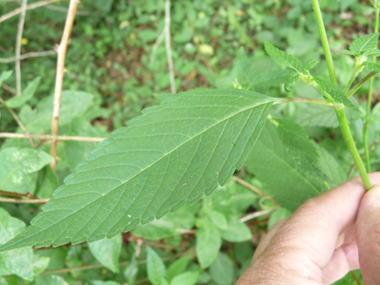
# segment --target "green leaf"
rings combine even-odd
[[[217,211],[209,211],[207,215],[210,220],[221,230],[227,230],[228,228],[228,224],[226,219],[223,214]]]
[[[302,64],[298,58],[285,52],[280,50],[272,45],[270,42],[266,41],[265,44],[265,49],[268,54],[277,61],[281,64],[293,69],[298,72],[302,72]]]
[[[173,285],[193,285],[197,284],[197,283],[200,273],[199,271],[191,271],[182,274],[175,277],[170,284]]]
[[[169,282],[172,281],[173,278],[183,273],[186,269],[189,263],[191,254],[188,254],[175,261],[175,262],[171,264],[166,273],[166,278]]]
[[[75,173],[65,179],[65,184],[56,190],[52,198],[43,208],[43,212],[34,219],[24,233],[0,249],[5,250],[28,245],[44,246],[52,244],[56,246],[71,242],[75,244],[85,241],[94,241],[106,237],[110,238],[123,231],[129,231],[140,223],[147,224],[155,218],[160,218],[170,211],[174,212],[187,203],[192,204],[198,201],[204,193],[209,194],[219,185],[224,185],[235,170],[241,167],[246,157],[257,140],[274,99],[257,93],[240,90],[210,90],[200,89],[176,95],[161,105],[144,110],[144,115],[129,122],[129,127],[120,129],[114,132],[111,138],[101,143],[99,148],[90,155],[89,160],[78,165]]]
[[[359,112],[358,108],[347,98],[344,92],[341,88],[334,84],[329,81],[319,77],[314,77],[314,79],[321,89],[322,89],[336,102],[342,103],[343,104],[349,108],[356,112]]]
[[[376,73],[380,73],[380,65],[375,63],[366,62],[364,63],[366,67],[368,67],[371,71],[375,71]]]
[[[31,149],[21,149],[10,147],[11,148],[6,148],[0,151],[0,189],[12,192],[25,193],[29,192],[33,194],[37,179],[37,172],[54,159],[49,155],[42,151]]]
[[[210,271],[211,277],[218,285],[228,285],[233,284],[234,278],[234,267],[232,262],[230,258],[225,253],[219,252],[214,262],[210,267]]]
[[[293,158],[299,165],[302,168],[306,171],[310,171],[321,172],[319,165],[319,155],[318,151],[316,147],[309,138],[305,130],[300,126],[294,122],[286,119],[282,119],[280,120],[276,120],[279,124],[277,129],[279,137],[284,146],[286,150]]]
[[[271,229],[274,224],[283,219],[286,219],[290,217],[291,216],[291,212],[289,210],[280,207],[271,213],[269,219],[267,226],[268,231]]]
[[[320,146],[319,145],[318,149],[320,156],[320,167],[325,175],[327,176],[329,180],[328,182],[330,187],[335,187],[341,184],[346,181],[348,177],[347,176],[342,167],[340,163],[338,163],[334,156],[329,153],[326,149]]]
[[[279,139],[277,130],[273,123],[268,122],[265,127],[258,141],[247,160],[245,164],[248,170],[255,175],[262,184],[264,188],[260,189],[275,199],[283,207],[293,212],[308,199],[317,196],[323,192],[325,188],[317,173],[303,170],[299,165],[287,151]]]
[[[40,275],[38,276],[37,276],[33,283],[30,285],[63,285],[67,284],[63,278],[59,276],[55,275]]]
[[[6,101],[6,103],[7,107],[12,108],[19,108],[32,98],[35,92],[36,91],[41,79],[40,77],[37,77],[30,83],[28,85],[22,93],[22,95],[20,96],[15,96],[12,98]]]
[[[161,259],[158,255],[152,248],[148,247],[147,265],[148,277],[150,281],[153,285],[161,285],[162,283],[162,279],[164,279],[165,275],[165,266]]]
[[[373,50],[368,51],[364,54],[367,56],[372,56],[379,57],[380,55],[380,51],[379,49],[375,49]]]
[[[52,95],[43,99],[37,104],[36,109],[32,110],[28,105],[23,106],[19,115],[20,119],[24,124],[30,133],[40,133],[43,131],[47,134],[51,128],[52,113],[53,107],[54,96]],[[61,101],[59,126],[61,127],[70,123],[76,115],[83,116],[83,114],[93,103],[93,95],[84,92],[74,91],[63,91]]]
[[[12,75],[13,71],[5,71],[1,73],[0,78],[0,88],[2,84],[5,81]]]
[[[50,258],[48,257],[36,255],[34,255],[33,265],[33,269],[34,275],[38,275],[44,271],[45,270],[46,270],[49,264],[50,260]]]
[[[127,280],[128,284],[134,284],[136,280],[138,271],[138,263],[136,259],[136,255],[134,253],[131,260],[131,261],[127,266],[124,272],[124,275]]]
[[[252,238],[252,234],[249,228],[245,224],[240,221],[238,217],[234,216],[230,216],[228,219],[228,228],[227,230],[222,232],[222,238],[228,241],[233,242],[241,242],[249,240]]]
[[[285,87],[284,87],[287,92],[288,92],[292,91],[290,89],[298,80],[300,76],[299,73],[292,73],[290,74],[289,74],[287,78],[285,83]]]
[[[304,72],[305,72],[315,67],[319,62],[318,60],[314,60],[312,59],[308,61],[304,67]]]
[[[285,70],[274,70],[259,72],[255,66],[254,62],[249,58],[246,55],[242,47],[239,51],[237,62],[237,77],[239,84],[240,84],[246,87],[268,87],[280,84],[284,82],[289,72]]]
[[[297,106],[299,110],[294,118],[296,123],[302,126],[316,126],[330,128],[335,128],[339,126],[339,123],[336,116],[334,109],[326,106],[317,105],[313,105],[311,109],[309,105],[305,104],[302,106]]]
[[[198,229],[196,235],[196,247],[197,257],[200,264],[203,269],[211,265],[215,259],[220,249],[222,243],[220,233],[216,226],[210,221],[206,220]]]
[[[0,253],[0,276],[9,275],[14,274],[24,279],[28,280],[32,280],[34,276],[33,269],[33,251],[31,247],[23,247],[25,248],[20,248],[9,251],[8,252]],[[4,209],[0,208],[0,245],[3,244],[17,235],[25,228],[24,222],[15,218],[11,217]]]
[[[349,47],[351,51],[357,54],[361,54],[363,52],[369,51],[375,49],[377,49],[378,45],[378,43],[379,33],[372,33],[374,34],[369,34],[358,38],[353,41]]]
[[[118,263],[122,245],[122,240],[120,234],[109,239],[107,238],[90,243],[89,244],[89,248],[94,257],[102,264],[106,267],[113,272],[118,273],[119,271],[119,267]]]
[[[347,55],[353,55],[354,56],[359,54],[356,53],[351,51],[345,50],[341,50],[337,51],[337,52]]]

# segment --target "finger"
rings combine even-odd
[[[338,240],[338,236],[354,224],[360,201],[365,191],[360,178],[355,178],[315,198],[309,200],[298,209],[278,231],[268,246],[268,255],[276,255],[276,252],[282,252],[278,260],[287,266],[304,268],[308,268],[309,272],[316,272],[327,265],[334,252]],[[370,175],[371,180],[374,185],[380,184],[380,173]],[[289,260],[294,261],[289,265]]]
[[[323,283],[326,284],[330,284],[342,278],[346,275],[348,271],[351,271],[359,268],[358,247],[356,243],[348,243],[350,244],[345,244],[335,250],[329,262],[326,267],[322,269]]]
[[[273,236],[277,233],[278,229],[282,227],[282,226],[286,221],[286,219],[282,219],[275,223],[267,234],[261,242],[255,251],[254,256],[252,262],[254,262],[258,257],[265,249],[270,242]]]
[[[362,271],[364,284],[368,285],[375,284],[380,284],[380,187],[375,187],[364,195],[361,203],[357,220],[357,226],[356,236],[359,249],[359,254],[360,266]]]

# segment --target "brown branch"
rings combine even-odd
[[[35,147],[34,143],[28,131],[16,114],[13,110],[6,105],[5,101],[1,98],[0,97],[0,101],[11,114],[12,116],[15,120],[19,126],[23,131],[25,134],[25,138],[28,138],[31,144],[32,148],[36,148]],[[20,135],[22,135],[21,133]]]
[[[55,55],[57,52],[53,50],[50,51],[34,52],[26,53],[22,55],[19,56],[18,60],[20,61],[29,58],[34,57],[32,58],[46,56]],[[0,58],[0,63],[8,63],[12,62],[17,61],[17,57],[12,57],[10,58]]]
[[[35,203],[44,204],[50,200],[51,199],[33,199],[25,200],[21,199],[9,198],[0,197],[0,202],[14,203],[25,204],[30,204]]]
[[[0,194],[16,197],[25,197],[31,199],[37,199],[37,198],[31,195],[30,192],[29,192],[25,194],[20,193],[12,192],[1,190],[0,189]]]
[[[43,1],[27,5],[25,11],[48,5],[52,3],[60,1],[61,0],[50,0],[46,1]],[[8,19],[21,13],[23,10],[22,8],[18,8],[7,14],[0,17],[0,23]]]
[[[14,95],[16,95],[16,90],[11,87],[8,85],[4,83],[2,83],[1,88],[2,88],[6,91]]]
[[[355,169],[356,168],[356,164],[353,164],[350,169],[348,173],[347,174],[348,177],[350,177]],[[369,148],[369,152],[370,151],[375,147],[378,142],[376,139]],[[362,154],[361,157],[363,159],[365,158],[365,154]]]
[[[242,179],[236,176],[233,176],[233,178],[236,182],[249,189],[260,196],[264,198],[266,198],[276,205],[279,205],[279,203],[275,201],[275,200],[264,193],[252,185],[248,183]]]
[[[21,7],[21,12],[18,26],[18,30],[16,40],[16,60],[17,58],[15,65],[16,81],[16,85],[17,95],[21,96],[22,91],[21,86],[21,66],[19,58],[20,58],[21,48],[21,44],[23,31],[25,19],[27,0],[22,0]]]
[[[55,274],[66,273],[79,270],[88,270],[93,269],[102,268],[105,266],[101,264],[94,264],[92,265],[88,265],[76,267],[67,268],[50,270],[46,270],[40,274]],[[168,257],[162,258],[163,261],[166,261],[179,258],[188,254],[192,252],[193,253],[191,258],[194,258],[196,255],[195,251],[195,247],[193,247],[184,252]],[[127,261],[123,261],[125,262],[119,262],[119,266],[124,266],[129,264],[131,262]],[[141,260],[137,262],[141,264],[146,264],[148,260]]]
[[[51,134],[54,136],[58,136],[58,132],[59,116],[62,88],[64,76],[65,68],[64,69],[66,53],[70,37],[71,32],[75,18],[75,14],[78,6],[81,0],[71,0],[63,34],[58,50],[58,57],[57,64],[56,79],[54,99],[53,113],[52,122],[52,130]],[[50,165],[53,170],[57,169],[56,168],[57,154],[57,140],[53,137],[51,144],[51,155],[54,160]]]
[[[7,133],[3,132],[5,133],[0,133],[0,138],[29,138],[45,140],[51,140],[55,139],[57,141],[72,141],[93,142],[100,142],[105,140],[107,138],[91,137],[70,136],[61,136],[43,135],[39,135],[31,134],[27,135],[14,133]]]
[[[278,206],[274,207],[269,209],[248,214],[241,218],[240,221],[244,223],[248,221],[265,215],[269,214],[279,208]]]

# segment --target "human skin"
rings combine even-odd
[[[309,285],[330,284],[340,279],[351,270],[360,268],[363,276],[364,285],[371,285],[380,284],[380,172],[368,175],[374,188],[366,192],[359,177],[352,179],[333,189],[307,201],[287,220],[282,220],[275,224],[257,248],[250,266],[242,275],[236,284],[241,285],[261,284],[266,285]]]

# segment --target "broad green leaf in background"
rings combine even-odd
[[[174,96],[160,106],[145,109],[142,116],[129,122],[129,127],[120,129],[114,132],[111,138],[101,143],[100,148],[92,153],[88,160],[77,166],[76,171],[65,179],[65,184],[54,192],[53,197],[43,208],[43,212],[36,217],[26,231],[0,250],[7,250],[28,245],[44,246],[52,244],[56,246],[71,242],[75,244],[85,241],[91,242],[106,237],[110,238],[124,231],[128,231],[140,223],[147,224],[156,218],[160,218],[170,211],[174,212],[187,203],[192,204],[196,202],[205,194],[209,194],[219,185],[224,185],[235,170],[240,168],[258,138],[274,99],[257,93],[240,90],[213,90],[199,89]]]
[[[109,239],[107,238],[90,243],[89,244],[89,248],[91,252],[98,261],[113,272],[119,273],[119,267],[118,263],[122,245],[122,240],[120,234]]]
[[[152,248],[148,247],[147,268],[149,281],[154,285],[161,285],[162,283],[162,279],[166,278],[165,277],[165,266],[161,259],[158,255]]]
[[[224,215],[221,213],[217,211],[211,210],[213,211],[208,212],[207,215],[210,220],[221,230],[227,230],[228,228],[228,223]]]
[[[31,99],[36,91],[41,79],[40,77],[37,77],[30,83],[28,85],[23,91],[21,96],[15,96],[12,98],[6,101],[6,103],[7,107],[12,108],[18,108],[25,104],[25,103]]]
[[[43,99],[37,104],[36,109],[31,110],[30,106],[26,105],[21,109],[19,116],[21,120],[30,133],[40,133],[43,131],[47,133],[51,128],[51,123],[53,104],[54,96],[52,95]],[[84,92],[76,91],[63,91],[61,101],[59,127],[69,124],[76,115],[83,116],[83,113],[90,107],[93,102],[93,95]]]
[[[334,84],[329,81],[319,77],[314,77],[314,79],[321,89],[322,89],[336,102],[342,103],[343,104],[351,109],[356,112],[359,112],[358,108],[347,98],[343,90],[338,86]]]
[[[42,151],[31,149],[22,149],[11,147],[10,148],[6,148],[0,151],[0,189],[12,192],[25,193],[33,193],[35,189],[37,178],[37,172],[54,159],[49,155]]]
[[[216,257],[219,251],[222,244],[221,236],[219,231],[217,227],[209,220],[205,220],[203,224],[198,228],[196,235],[196,247],[197,257],[200,264],[202,268],[206,268],[212,264]]]
[[[6,280],[2,277],[0,275],[0,285],[9,285]]]
[[[380,56],[380,51],[379,49],[376,49],[368,51],[364,54],[369,57],[369,56],[373,56],[378,57]]]
[[[63,278],[59,276],[55,275],[41,275],[37,276],[31,285],[63,285],[67,284]]]
[[[326,149],[318,145],[318,149],[320,158],[319,162],[320,166],[320,168],[323,172],[328,178],[328,183],[333,183],[328,185],[331,187],[335,187],[341,184],[346,181],[348,177],[347,176],[342,167],[340,163],[338,163],[334,156],[329,153]]]
[[[33,265],[33,269],[34,275],[38,275],[44,271],[45,270],[46,270],[49,264],[50,260],[50,258],[45,256],[34,255]]]
[[[230,258],[225,253],[219,252],[215,260],[211,266],[210,269],[210,273],[213,280],[216,284],[221,285],[228,285],[233,284],[234,278],[234,266]]]
[[[188,254],[175,261],[175,262],[171,264],[166,273],[166,279],[170,282],[175,277],[182,274],[186,269],[190,261],[190,254]]]
[[[365,66],[371,70],[371,71],[375,71],[376,73],[380,73],[380,65],[375,63],[367,62],[365,62]]]
[[[288,92],[292,91],[289,89],[298,81],[300,76],[299,73],[292,73],[288,75],[286,81],[285,80],[285,85],[284,87],[287,92]]]
[[[257,143],[253,149],[245,164],[248,170],[255,175],[258,180],[263,184],[263,191],[275,199],[283,207],[293,212],[308,199],[317,196],[326,190],[318,174],[302,169],[299,165],[287,151],[279,139],[276,127],[269,121],[265,127]]]
[[[130,262],[127,266],[124,272],[124,275],[129,285],[130,284],[134,284],[136,280],[138,271],[138,263],[136,259],[136,255],[134,254],[133,254]]]
[[[270,214],[269,220],[267,225],[268,231],[271,229],[274,224],[283,219],[286,219],[290,217],[291,216],[291,212],[288,210],[284,208],[281,207],[277,209]]]
[[[293,69],[298,72],[302,72],[302,64],[299,59],[292,55],[280,50],[271,44],[270,42],[266,41],[265,44],[265,49],[268,54],[277,61],[281,64]]]
[[[313,105],[312,109],[310,106],[305,104],[301,105],[301,103],[298,107],[299,111],[295,117],[295,122],[302,126],[316,126],[330,128],[337,128],[339,125],[334,109],[326,106],[318,105]]]
[[[226,231],[222,231],[222,238],[228,241],[233,242],[241,242],[249,240],[252,238],[252,234],[249,228],[245,224],[240,221],[238,217],[234,216],[230,216],[228,219],[228,228]]]
[[[262,72],[258,70],[254,63],[251,59],[247,57],[243,48],[241,48],[238,55],[236,68],[237,70],[237,79],[239,83],[245,87],[249,88],[256,87],[268,87],[283,83],[286,79],[286,78],[289,73],[287,70],[270,70]]]
[[[22,248],[19,248],[8,252],[0,253],[0,276],[9,275],[14,274],[24,279],[28,280],[32,280],[34,276],[33,269],[33,251],[31,247],[26,247]],[[11,217],[4,209],[0,208],[0,244],[3,244],[17,235],[25,228],[24,222],[15,218]]]
[[[200,273],[199,271],[189,271],[175,277],[170,284],[173,285],[193,285],[197,284],[197,283]]]
[[[337,51],[337,52],[347,55],[357,55],[357,53],[351,51],[345,50],[341,50]]]
[[[350,45],[350,50],[358,55],[364,52],[379,48],[378,47],[378,43],[379,33],[373,33],[358,38],[353,41]]]
[[[0,78],[0,88],[2,84],[5,81],[12,75],[13,71],[5,71],[1,73]]]
[[[277,120],[278,124],[278,128],[277,129],[279,137],[286,150],[300,166],[302,168],[307,171],[317,172],[316,173],[320,172],[319,165],[319,153],[314,143],[309,139],[308,135],[304,129],[293,121],[285,119]]]

